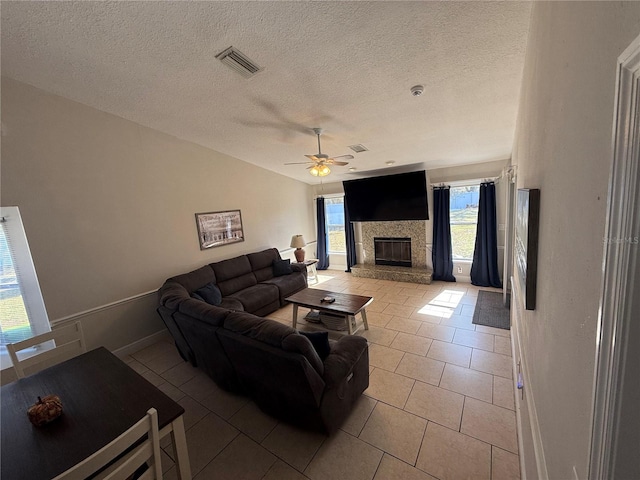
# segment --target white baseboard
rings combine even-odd
[[[130,344],[113,351],[112,353],[117,356],[121,358],[136,352],[153,344],[163,340],[167,340],[172,341],[172,338],[169,333],[166,329],[160,331],[136,341]]]
[[[527,480],[525,464],[524,445],[522,423],[522,412],[519,399],[520,394],[520,390],[514,387],[514,402],[516,414],[516,423],[518,446],[520,469],[520,480]],[[512,352],[512,368],[515,381],[517,382],[518,378],[518,371],[517,356],[519,352],[519,347],[515,344],[519,343],[517,331],[517,327],[512,320],[511,348]]]
[[[521,312],[525,309],[519,288],[513,277],[511,277],[512,292],[514,297],[512,301],[512,356],[514,364],[514,374],[517,380],[518,370],[517,360],[520,360],[520,370],[522,374],[524,387],[523,391],[527,400],[528,418],[523,417],[522,412],[520,391],[515,388],[515,400],[521,470],[521,480],[527,480],[525,464],[526,460],[524,452],[524,441],[522,437],[522,423],[528,421],[531,433],[531,440],[534,452],[536,468],[535,480],[549,480],[540,428],[538,420],[534,394],[532,390],[529,373],[527,358],[522,347],[520,326],[522,321]]]

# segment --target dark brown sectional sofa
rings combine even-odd
[[[346,417],[362,392],[368,387],[369,367],[367,341],[362,337],[348,336],[330,344],[330,353],[322,360],[309,339],[287,325],[262,317],[285,305],[284,298],[306,287],[306,268],[291,264],[292,273],[274,276],[273,264],[281,259],[276,248],[207,265],[194,271],[168,279],[160,289],[158,311],[173,338],[182,357],[204,371],[223,389],[247,394],[266,412],[294,424],[330,432],[336,429]],[[191,296],[194,292],[211,283],[217,286],[223,296],[217,306]]]

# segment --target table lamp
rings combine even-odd
[[[290,247],[295,248],[294,254],[297,262],[300,263],[304,262],[305,256],[305,250],[302,248],[306,246],[305,240],[302,235],[293,235],[291,241]]]

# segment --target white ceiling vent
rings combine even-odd
[[[355,145],[350,145],[349,148],[353,150],[353,151],[357,153],[361,153],[369,150],[363,145],[361,144],[357,144]]]
[[[237,49],[231,46],[215,56],[223,63],[244,77],[249,78],[253,76],[263,69]]]

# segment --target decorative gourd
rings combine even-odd
[[[48,395],[42,398],[38,396],[38,402],[30,407],[28,410],[28,417],[32,424],[39,427],[44,425],[58,418],[63,412],[62,402],[57,395]]]

